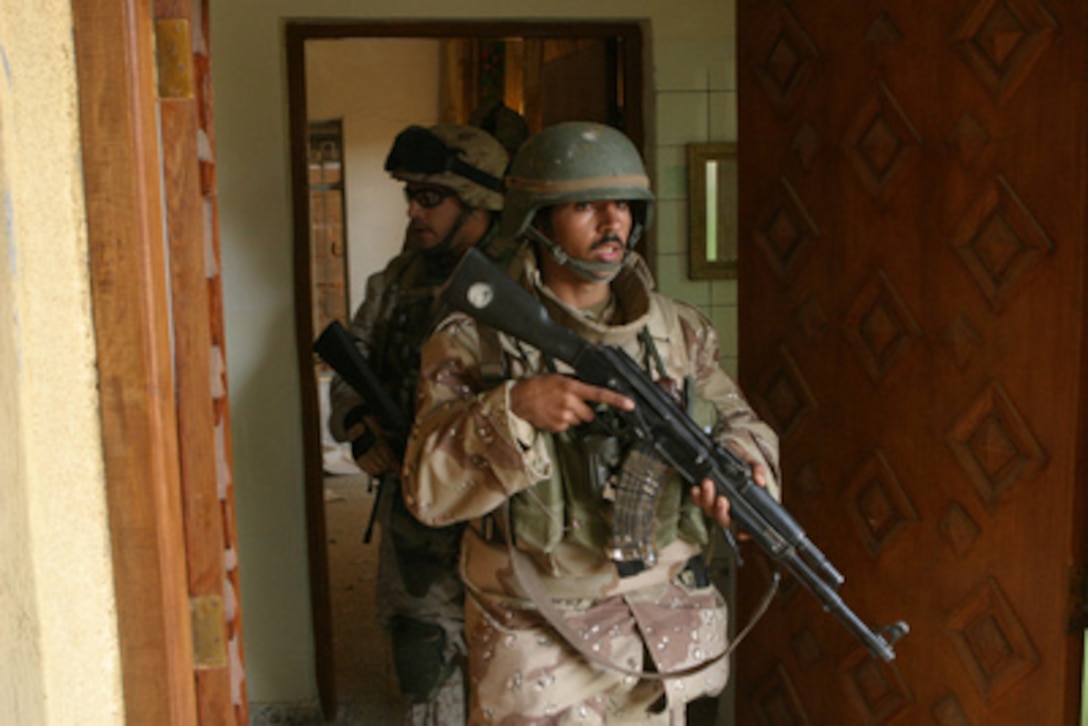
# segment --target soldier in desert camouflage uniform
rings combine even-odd
[[[488,133],[470,126],[440,125],[428,129],[412,126],[399,134],[386,160],[386,170],[405,185],[409,220],[404,251],[368,280],[365,299],[348,327],[370,364],[410,420],[414,404],[420,345],[436,321],[435,294],[465,250],[474,245],[495,258],[504,258],[495,233],[502,204],[501,179],[509,159],[502,145]],[[381,481],[375,515],[381,528],[377,593],[379,616],[391,636],[398,682],[410,705],[406,724],[444,726],[464,722],[463,642],[463,589],[455,567],[461,526],[434,528],[423,526],[405,510],[399,491],[399,452],[405,446],[383,431],[358,395],[338,376],[331,385],[330,431],[337,440],[352,442],[353,455],[362,469]]]
[[[466,521],[460,564],[466,587],[466,636],[469,648],[470,724],[684,723],[686,702],[720,692],[728,678],[726,605],[707,577],[702,555],[708,541],[709,523],[728,525],[728,502],[716,496],[710,481],[688,488],[660,461],[626,474],[654,473],[659,486],[651,507],[653,560],[618,565],[609,546],[616,504],[613,484],[633,459],[612,449],[603,422],[611,406],[631,410],[630,399],[564,375],[564,364],[543,358],[540,351],[458,313],[446,318],[423,348],[416,423],[405,458],[404,493],[407,506],[423,521],[439,527]],[[756,481],[777,491],[777,437],[751,410],[734,381],[721,369],[714,327],[695,308],[656,293],[644,262],[632,249],[651,215],[653,198],[638,151],[622,133],[593,123],[564,123],[531,137],[516,155],[509,171],[501,234],[526,241],[509,267],[514,277],[543,303],[552,318],[588,340],[621,347],[714,432],[714,437],[753,464]]]

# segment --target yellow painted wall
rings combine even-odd
[[[40,724],[123,724],[120,675],[101,444],[87,260],[70,0],[4,0],[0,9],[0,444],[0,723],[33,726]]]

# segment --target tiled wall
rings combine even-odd
[[[659,41],[654,52],[655,115],[656,125],[655,191],[657,195],[656,264],[659,288],[664,292],[699,306],[711,318],[719,335],[726,369],[736,376],[737,360],[737,296],[735,280],[693,280],[688,278],[688,213],[686,147],[687,143],[736,141],[737,117],[734,48],[733,37],[723,39]]]

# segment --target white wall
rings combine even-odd
[[[344,137],[350,304],[352,314],[363,301],[366,279],[399,251],[403,243],[407,217],[401,182],[394,181],[382,168],[394,136],[410,124],[430,126],[439,119],[440,44],[438,40],[375,38],[318,40],[306,42],[307,90],[308,117],[312,120],[342,119]]]
[[[663,290],[698,304],[711,314],[726,345],[727,365],[735,367],[735,285],[686,280],[685,143],[735,140],[735,86],[732,0],[528,0],[512,3],[505,0],[370,0],[311,0],[304,5],[287,0],[212,0],[212,40],[225,293],[248,690],[253,702],[307,702],[316,699],[304,539],[302,450],[292,302],[292,265],[286,83],[282,22],[291,16],[412,20],[532,18],[546,20],[602,19],[646,22],[649,162],[660,201],[657,226],[659,284]]]
[[[120,672],[92,323],[70,0],[8,0],[0,5],[0,479],[0,723],[33,726],[41,724],[123,724]]]

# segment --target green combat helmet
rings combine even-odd
[[[626,262],[651,218],[654,199],[640,154],[634,145],[623,133],[609,126],[587,122],[564,122],[543,130],[524,143],[513,159],[506,180],[507,192],[500,230],[503,236],[513,238],[524,235],[543,245],[560,264],[566,265],[587,280],[597,281],[613,277]],[[559,246],[531,223],[541,209],[562,203],[599,200],[625,200],[631,203],[633,222],[624,262],[619,264],[571,259]]]

